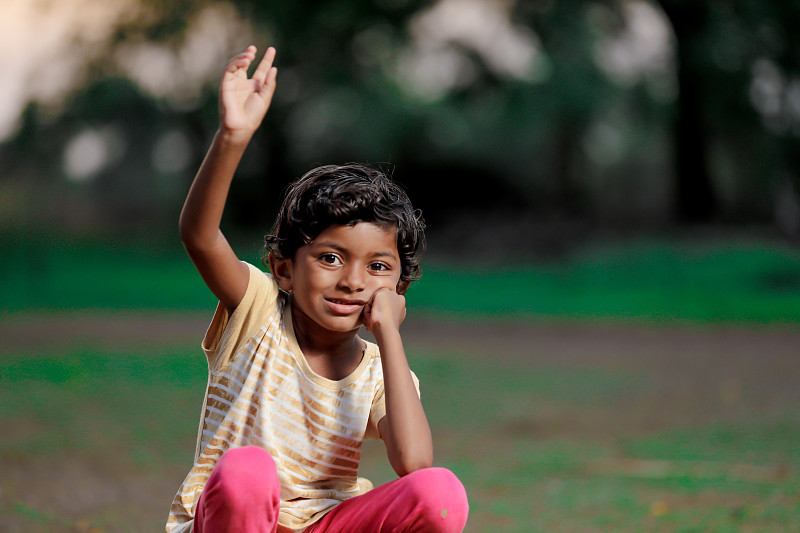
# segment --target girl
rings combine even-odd
[[[419,398],[417,379],[408,367],[399,328],[405,316],[405,288],[419,276],[419,257],[424,243],[422,222],[403,191],[381,172],[359,165],[321,167],[308,173],[290,187],[267,243],[266,257],[271,274],[238,260],[219,227],[230,184],[244,149],[265,115],[276,87],[275,49],[269,49],[249,79],[246,71],[256,57],[252,46],[228,62],[220,88],[220,127],[188,194],[180,219],[180,235],[189,255],[219,304],[202,344],[209,362],[209,376],[193,466],[173,501],[166,528],[167,532],[460,532],[469,514],[466,494],[459,480],[447,469],[433,468],[431,433]],[[381,438],[386,444],[388,459],[400,478],[377,488],[357,476],[361,447],[364,438]],[[357,335],[362,324],[374,334],[377,345],[365,341]]]

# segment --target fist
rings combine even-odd
[[[369,332],[388,327],[398,329],[406,316],[405,297],[387,288],[382,288],[375,292],[370,300],[364,308],[362,321]]]

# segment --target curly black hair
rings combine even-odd
[[[425,246],[424,230],[425,226],[420,211],[414,209],[407,195],[401,187],[382,171],[360,164],[322,166],[310,171],[289,186],[270,234],[266,236],[262,261],[266,263],[270,252],[278,259],[291,259],[301,246],[311,243],[319,234],[331,225],[353,225],[359,222],[371,222],[385,228],[395,228],[397,233],[397,246],[401,261],[401,273],[397,291],[402,294],[411,282],[420,278],[419,262]]]

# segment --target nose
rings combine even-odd
[[[342,269],[338,284],[341,289],[353,292],[363,291],[365,287],[365,277],[366,273],[364,268],[362,268],[355,264],[351,264],[346,266]]]

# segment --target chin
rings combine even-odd
[[[340,333],[344,333],[354,331],[360,329],[363,324],[360,319],[356,319],[349,317],[335,317],[337,318],[330,319],[330,318],[318,324],[330,331],[334,331]]]

